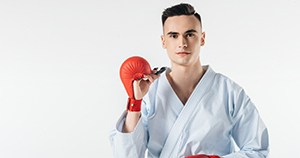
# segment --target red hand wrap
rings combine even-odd
[[[127,110],[132,111],[140,111],[141,107],[141,101],[143,100],[136,100],[134,96],[133,83],[134,80],[137,80],[143,78],[145,74],[146,75],[151,74],[151,69],[150,65],[144,58],[136,56],[134,56],[129,58],[124,61],[120,68],[120,77],[124,86],[129,97],[127,106]]]
[[[137,100],[130,98],[128,98],[127,109],[129,111],[140,111],[141,109],[142,98],[141,100]]]
[[[210,155],[200,154],[198,155],[187,156],[184,158],[221,158],[219,156],[215,155]]]

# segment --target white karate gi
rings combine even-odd
[[[225,158],[260,158],[267,157],[269,150],[268,130],[261,119],[257,110],[254,105],[241,87],[225,76],[215,72],[208,66],[204,66],[206,72],[195,88],[185,105],[179,99],[169,83],[164,72],[151,86],[148,93],[143,99],[141,118],[133,132],[129,133],[121,133],[126,114],[125,111],[117,123],[116,129],[111,132],[110,139],[113,150],[114,156],[118,158],[143,158],[147,149],[149,158],[178,158],[190,155],[199,154],[211,154],[218,155]],[[240,150],[235,150],[236,144]]]

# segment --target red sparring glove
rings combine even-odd
[[[136,80],[140,79],[144,77],[144,75],[148,75],[152,73],[150,65],[144,58],[136,56],[134,56],[129,58],[124,61],[120,68],[120,77],[128,95],[129,96],[127,106],[127,110],[132,111],[140,111],[141,109],[142,98],[141,100],[136,100],[134,96],[133,83],[134,80]]]
[[[200,154],[198,155],[187,156],[184,158],[221,158],[219,156],[215,155],[210,155]]]

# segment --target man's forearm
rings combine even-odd
[[[137,124],[140,118],[141,114],[141,112],[134,112],[128,111],[127,114],[123,128],[123,130],[121,130],[125,133],[129,133],[133,131]]]

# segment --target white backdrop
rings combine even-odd
[[[163,9],[181,1],[168,0],[162,1],[155,0],[151,1],[134,0],[130,1],[64,0],[41,1],[35,0],[13,0],[9,1],[1,0],[0,5],[0,158],[86,158],[113,157],[108,137],[118,118],[125,108],[127,96],[119,78],[119,66],[128,56],[139,55],[147,59],[153,66],[169,66],[169,61],[160,43],[160,36],[162,32],[160,17]],[[225,74],[242,86],[256,105],[262,117],[269,129],[272,158],[292,157],[299,154],[300,112],[299,90],[300,86],[300,65],[299,61],[300,21],[300,2],[295,0],[259,0],[245,1],[231,0],[215,2],[208,0],[195,0],[190,2],[202,16],[204,32],[206,30],[206,44],[201,51],[201,57],[202,63],[211,65],[215,71]]]

